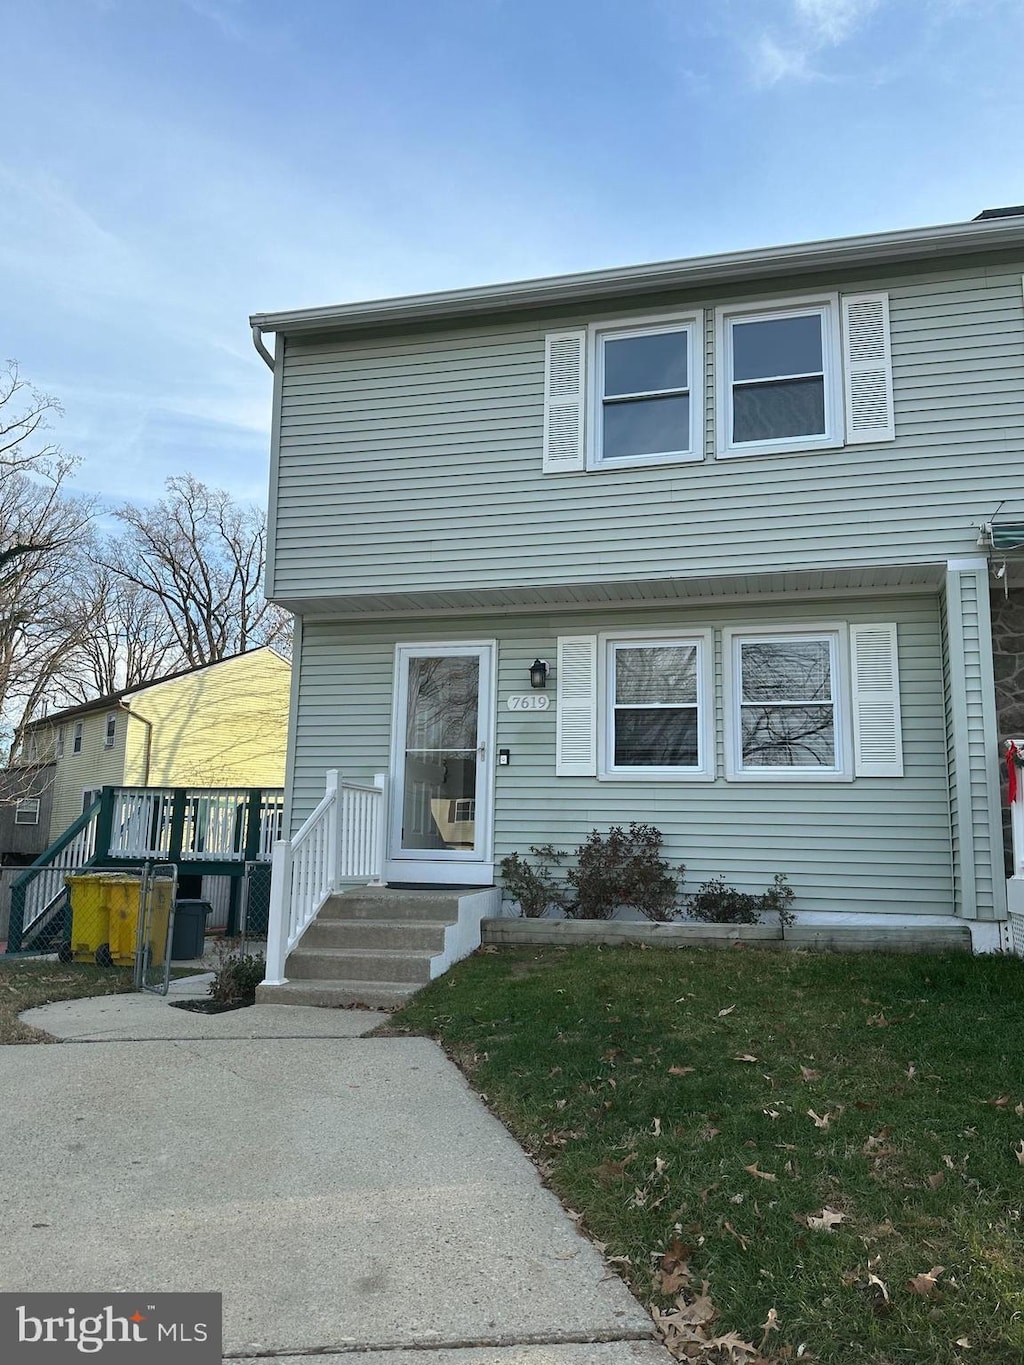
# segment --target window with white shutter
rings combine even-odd
[[[594,776],[596,772],[597,750],[597,638],[593,636],[559,637],[557,644],[557,667],[556,776]]]
[[[584,469],[585,350],[586,334],[583,330],[548,334],[545,343],[545,381],[543,467],[545,473],[573,472]]]
[[[903,775],[903,762],[899,687],[897,626],[893,623],[850,626],[855,774],[859,777],[898,777]]]
[[[884,293],[846,295],[842,300],[846,419],[846,439],[848,444],[895,440],[895,433],[888,294]]]

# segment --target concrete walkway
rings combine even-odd
[[[240,1358],[284,1354],[348,1356],[360,1365],[652,1365],[670,1359],[651,1339],[651,1321],[572,1223],[508,1133],[483,1107],[438,1047],[427,1039],[361,1038],[381,1017],[367,1012],[260,1006],[213,1017],[185,1013],[156,996],[129,996],[69,1002],[26,1012],[22,1019],[68,1041],[70,1045],[0,1047],[0,1217],[7,1255],[0,1257],[0,1290],[216,1290],[223,1293],[225,1355]],[[176,983],[176,994],[197,990],[194,984]]]

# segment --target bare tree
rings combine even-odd
[[[156,598],[92,558],[75,594],[74,608],[81,622],[80,638],[68,658],[63,684],[68,699],[78,702],[129,689],[187,666],[177,642],[168,635],[166,617]]]
[[[8,741],[18,735],[25,721],[40,709],[44,696],[62,689],[69,661],[82,636],[82,622],[73,601],[85,564],[83,548],[88,538],[93,509],[90,501],[70,495],[64,485],[76,462],[40,436],[50,414],[61,412],[56,401],[39,394],[22,380],[16,366],[11,362],[0,373],[0,731]]]
[[[196,666],[227,657],[260,645],[273,644],[285,650],[290,646],[291,620],[287,613],[265,600],[262,583],[266,546],[266,521],[263,511],[235,503],[228,493],[207,486],[190,474],[167,479],[165,496],[149,509],[126,503],[115,514],[127,530],[100,557],[101,563],[124,583],[148,595],[159,606],[166,631],[188,666]]]

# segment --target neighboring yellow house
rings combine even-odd
[[[104,785],[135,786],[280,787],[284,785],[291,669],[289,662],[267,646],[55,713],[26,726],[20,755],[52,755],[55,761],[52,810],[48,842],[53,842],[89,805]]]

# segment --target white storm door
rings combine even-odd
[[[473,644],[398,645],[396,652],[396,689],[393,730],[391,836],[390,858],[400,866],[389,871],[392,878],[406,875],[411,879],[459,881],[455,865],[490,863],[492,839],[493,755],[493,643]]]

